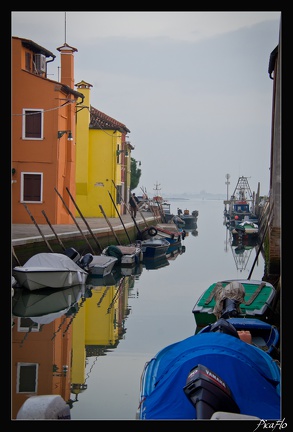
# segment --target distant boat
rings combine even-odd
[[[226,225],[229,227],[235,226],[235,223],[241,222],[246,218],[253,222],[257,223],[258,219],[254,212],[254,207],[253,197],[248,181],[247,177],[241,176],[238,180],[237,184],[233,193],[231,196],[230,200],[225,201],[225,206],[224,215],[226,219]],[[226,204],[228,204],[228,209],[226,208]]]
[[[13,268],[12,273],[19,285],[32,291],[35,290],[45,288],[62,288],[84,283],[86,279],[88,272],[83,269],[67,256],[63,254],[48,252],[50,253],[39,253],[33,256],[22,266],[17,266]]]
[[[234,239],[238,240],[241,239],[254,239],[258,238],[259,233],[259,229],[258,225],[254,222],[247,220],[242,220],[244,221],[235,224],[235,226],[230,227],[230,229]]]

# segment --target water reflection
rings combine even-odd
[[[230,237],[229,241],[236,268],[238,270],[241,272],[247,270],[250,259],[252,252],[258,245],[258,237],[244,239],[244,238],[240,239],[236,239],[230,232]]]
[[[116,349],[126,333],[125,323],[131,311],[128,300],[138,295],[138,291],[134,291],[135,282],[138,281],[144,269],[153,270],[167,266],[186,250],[181,244],[176,247],[172,247],[168,252],[168,257],[164,256],[160,259],[149,259],[132,267],[115,267],[110,275],[103,277],[88,275],[85,284],[63,289],[57,289],[45,288],[32,292],[22,288],[16,288],[12,300],[12,390],[12,418],[16,418],[18,411],[28,397],[33,395],[58,394],[72,407],[78,400],[79,395],[87,390],[88,382],[97,359]]]

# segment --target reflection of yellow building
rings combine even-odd
[[[84,385],[86,380],[85,374],[86,362],[86,354],[88,347],[92,347],[94,352],[98,353],[101,347],[103,348],[114,347],[117,343],[119,335],[117,321],[119,302],[118,292],[120,286],[102,286],[96,287],[91,290],[92,296],[80,302],[81,307],[75,317],[73,324],[72,353],[71,381],[72,385],[72,392],[78,395],[79,389],[85,389]]]
[[[116,348],[124,333],[124,321],[130,311],[128,308],[128,297],[129,289],[134,286],[133,277],[124,277],[116,285],[108,286],[97,286],[91,287],[91,296],[81,301],[79,310],[75,317],[73,324],[72,353],[71,378],[71,384],[72,392],[76,395],[87,388],[86,381],[86,367],[87,357],[103,355],[106,350],[110,348]]]

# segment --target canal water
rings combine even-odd
[[[136,275],[125,276],[123,284],[118,280],[115,286],[93,286],[83,293],[84,302],[75,317],[73,329],[73,338],[76,342],[79,331],[79,319],[92,324],[85,337],[87,347],[78,347],[86,350],[86,356],[83,373],[84,381],[84,390],[77,395],[72,393],[70,398],[73,402],[71,412],[71,420],[134,420],[139,403],[140,379],[145,364],[162,348],[194,334],[196,327],[192,309],[197,299],[212,283],[229,278],[240,279],[247,279],[254,263],[251,279],[262,279],[264,272],[264,262],[261,253],[255,261],[257,251],[255,247],[246,247],[239,252],[231,243],[228,232],[224,224],[224,207],[223,200],[175,200],[170,200],[172,213],[176,213],[178,207],[191,211],[198,210],[197,229],[189,233],[182,242],[183,247],[178,255],[172,256],[157,269],[143,267],[138,270]]]

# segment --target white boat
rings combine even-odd
[[[102,254],[100,255],[95,255],[87,254],[84,256],[82,256],[80,261],[82,265],[84,261],[88,259],[88,261],[85,266],[86,267],[82,267],[87,270],[90,274],[97,276],[105,277],[106,275],[110,274],[114,266],[118,260],[117,258],[111,256],[107,256]]]
[[[104,277],[109,274],[110,274],[113,268],[117,261],[117,258],[104,255],[105,254],[97,255],[93,255],[90,253],[81,256],[73,247],[66,249],[64,253],[79,266],[90,274],[96,276]]]
[[[39,253],[33,256],[22,266],[17,266],[13,268],[12,273],[19,285],[32,291],[35,290],[45,288],[62,288],[85,283],[88,272],[83,269],[67,256],[63,254],[48,252],[50,253]]]

